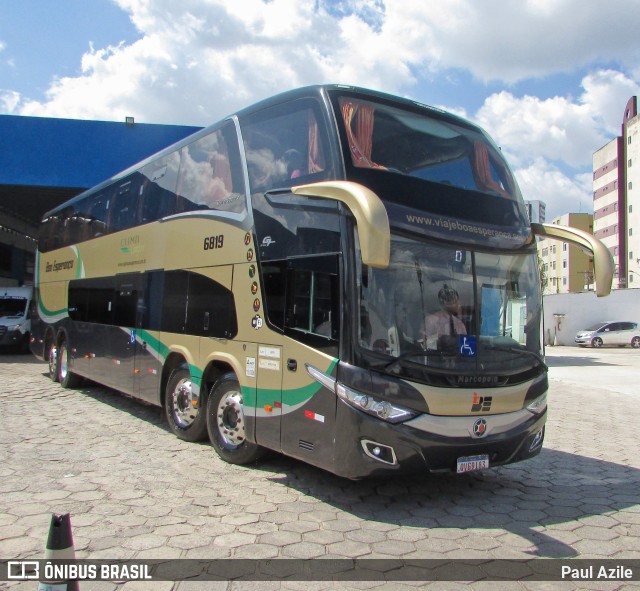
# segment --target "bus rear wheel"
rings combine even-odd
[[[242,465],[251,463],[259,459],[265,454],[266,450],[259,446],[246,440],[245,418],[243,408],[243,396],[235,374],[229,373],[220,377],[211,390],[207,407],[207,427],[211,443],[219,457],[229,463]]]
[[[65,388],[72,388],[76,386],[79,381],[77,376],[71,372],[70,365],[70,354],[67,342],[63,340],[59,344],[57,356],[57,375],[59,383]]]
[[[49,347],[47,356],[48,360],[48,364],[49,376],[52,381],[58,381],[58,376],[57,353],[57,349],[52,342]]]
[[[206,438],[207,430],[205,418],[205,410],[206,402],[197,392],[192,381],[189,369],[185,365],[172,372],[168,381],[165,398],[165,409],[168,423],[173,433],[180,439],[191,442],[200,441]]]

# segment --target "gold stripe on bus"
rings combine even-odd
[[[424,385],[404,380],[409,385],[420,392],[426,401],[431,415],[450,416],[476,416],[515,412],[522,409],[526,394],[532,383],[531,381],[511,386],[505,386],[497,388],[441,388]]]

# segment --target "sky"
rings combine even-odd
[[[135,122],[206,126],[260,99],[295,87],[320,83],[341,83],[381,90],[449,110],[482,126],[495,140],[511,164],[525,199],[545,201],[548,220],[567,212],[592,212],[592,154],[620,133],[623,114],[629,97],[640,94],[640,0],[403,0],[105,0],[0,0],[0,114],[119,121],[133,115]]]

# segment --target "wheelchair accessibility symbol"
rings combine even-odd
[[[459,352],[462,357],[475,357],[477,352],[476,345],[476,336],[459,335]]]

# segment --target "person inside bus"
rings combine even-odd
[[[298,177],[302,176],[302,157],[299,151],[293,148],[286,150],[283,156],[284,161],[287,167],[287,174],[290,179],[298,178]]]
[[[444,349],[457,345],[457,335],[466,335],[467,333],[465,325],[459,317],[461,310],[458,291],[444,283],[438,294],[438,299],[441,309],[434,313],[430,314],[425,318],[424,325],[424,331],[422,342],[426,349]]]

